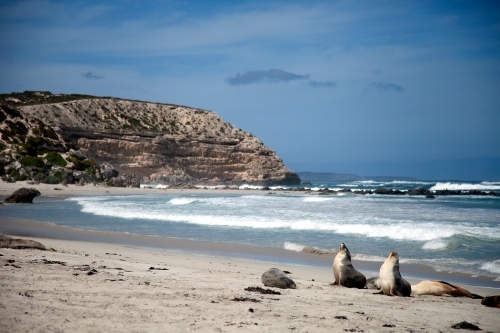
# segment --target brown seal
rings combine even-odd
[[[380,279],[380,285],[382,293],[389,296],[402,296],[407,297],[411,295],[411,285],[404,279],[402,277],[399,270],[399,259],[398,255],[396,251],[392,251],[380,269],[379,275]]]
[[[417,284],[411,286],[412,295],[429,295],[438,296],[461,297],[467,297],[475,299],[481,299],[484,297],[474,294],[463,288],[443,281],[431,280],[424,280]]]
[[[335,257],[333,263],[333,270],[335,282],[334,284],[350,288],[354,288],[363,289],[366,283],[366,277],[361,273],[354,268],[351,262],[351,256],[349,251],[345,244],[341,242],[339,249],[339,251]]]
[[[500,308],[500,295],[493,295],[495,296],[491,296],[485,297],[482,299],[481,304],[486,306],[489,307],[493,307]]]

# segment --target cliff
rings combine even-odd
[[[78,95],[54,95],[47,92],[26,92],[20,94],[0,95],[0,101],[6,114],[5,118],[9,118],[6,108],[12,109],[21,114],[18,120],[1,125],[2,141],[7,145],[12,143],[12,137],[18,122],[25,127],[20,143],[25,144],[29,137],[40,136],[40,126],[52,129],[54,133],[48,145],[62,153],[74,148],[99,164],[109,163],[122,174],[135,174],[144,183],[151,182],[168,183],[181,182],[224,183],[229,184],[248,183],[269,185],[276,184],[300,184],[297,174],[287,168],[274,151],[264,145],[260,139],[228,123],[214,112],[183,106]]]

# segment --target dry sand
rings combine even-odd
[[[115,244],[30,237],[58,251],[0,249],[0,332],[183,332],[188,331],[211,332],[400,332],[458,332],[450,326],[461,321],[474,323],[486,332],[500,332],[500,309],[483,307],[477,299],[420,296],[407,298],[376,295],[370,290],[355,290],[329,285],[333,280],[332,269],[284,265],[217,257],[192,255],[180,253],[152,251]],[[27,186],[39,189],[44,196],[91,195],[108,193],[113,194],[173,193],[178,190],[121,189],[111,188],[41,185]],[[244,290],[251,286],[264,287],[259,279],[262,273],[273,266],[290,272],[298,288],[293,290],[272,289],[281,292],[281,295],[264,295]],[[11,184],[1,183],[0,196],[6,196],[25,184]],[[470,291],[486,296],[500,293],[500,289],[467,287]],[[93,268],[97,273],[87,275]],[[246,301],[236,301],[237,297]]]
[[[43,332],[48,331],[65,332],[182,332],[186,331],[215,332],[255,331],[282,332],[455,332],[450,326],[464,320],[477,325],[485,331],[500,332],[500,309],[484,307],[475,299],[422,296],[406,298],[376,295],[370,290],[355,290],[330,285],[334,274],[328,269],[280,265],[280,269],[289,271],[298,288],[294,290],[271,289],[281,292],[281,295],[264,295],[244,290],[251,286],[264,287],[260,280],[261,273],[270,268],[270,264],[232,259],[149,251],[111,244],[45,239],[34,239],[58,251],[0,249],[0,286],[0,332]],[[499,289],[474,288],[474,291],[484,295],[499,294]],[[245,301],[235,301],[234,298],[249,298]],[[97,270],[96,274],[88,275],[91,269]],[[169,270],[149,269],[152,267]]]

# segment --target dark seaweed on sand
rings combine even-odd
[[[471,323],[465,322],[467,321],[463,321],[461,322],[453,325],[450,327],[454,329],[458,329],[475,330],[473,331],[481,330],[479,327]]]
[[[260,287],[248,287],[243,290],[253,292],[258,292],[262,294],[268,294],[277,295],[281,295],[281,293],[280,292],[269,289],[264,289]]]
[[[262,301],[254,298],[240,297],[242,298],[238,297],[236,297],[231,301],[244,302],[248,301],[253,302],[260,302]]]

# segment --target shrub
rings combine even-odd
[[[65,159],[59,154],[57,152],[51,151],[46,155],[46,159],[53,164],[63,167],[66,167],[67,163]]]
[[[45,168],[45,165],[42,159],[38,157],[28,156],[24,156],[26,157],[21,158],[20,162],[24,167],[31,166],[41,168]]]
[[[60,180],[57,177],[53,176],[49,176],[45,177],[41,182],[43,183],[50,184],[59,184]]]

